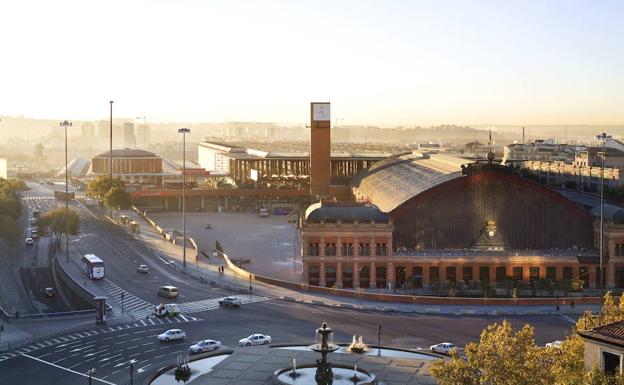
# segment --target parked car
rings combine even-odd
[[[185,332],[180,329],[171,329],[157,336],[158,340],[162,342],[167,342],[171,340],[183,340],[187,337],[186,336]]]
[[[231,297],[226,297],[220,300],[219,301],[219,305],[221,306],[240,307],[242,303],[240,299],[233,297],[229,296]]]
[[[555,341],[550,342],[545,345],[545,347],[549,348],[550,347],[557,348],[561,348],[561,346],[563,342],[559,340],[555,340]]]
[[[456,348],[457,347],[453,344],[448,342],[438,343],[440,344],[431,345],[430,348],[431,352],[443,354],[448,354],[451,350]]]
[[[34,243],[34,242],[33,238],[29,237],[25,239],[25,245],[33,245]]]
[[[179,292],[177,287],[171,286],[161,286],[158,290],[157,295],[160,296],[169,298],[173,298],[177,297]]]
[[[55,295],[55,291],[54,288],[50,287],[47,287],[43,289],[43,292],[46,297],[53,297]]]
[[[270,343],[272,339],[271,336],[267,335],[259,334],[253,334],[249,336],[240,340],[239,341],[239,345],[242,346],[261,345]]]
[[[206,340],[199,341],[188,348],[189,352],[193,354],[219,350],[222,345],[220,341],[217,341],[208,339]]]
[[[149,273],[149,269],[147,265],[141,264],[142,265],[138,265],[137,270],[140,273]]]

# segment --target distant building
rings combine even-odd
[[[146,184],[161,185],[162,178],[165,174],[163,172],[163,161],[161,157],[151,152],[142,150],[125,148],[126,149],[113,149],[113,176],[118,177],[130,184]],[[96,176],[101,175],[108,175],[110,172],[110,152],[107,151],[92,158],[90,173]]]
[[[273,147],[273,150],[262,150],[247,148],[225,143],[204,140],[198,144],[198,162],[200,167],[212,172],[228,175],[235,183],[242,185],[255,183],[251,177],[252,170],[256,170],[258,174],[258,180],[275,186],[284,185],[292,185],[301,186],[309,183],[310,171],[310,151],[293,151],[286,148]],[[330,170],[332,183],[339,183],[343,179],[348,179],[380,160],[387,158],[390,154],[380,153],[332,152],[330,160]]]
[[[464,144],[463,148],[464,152],[466,152],[470,154],[480,153],[484,151],[488,152],[488,149],[487,145],[482,143],[477,140],[478,141],[475,141]]]
[[[137,144],[143,148],[147,148],[150,144],[151,136],[150,126],[145,124],[143,124],[138,126],[136,132],[137,140]]]
[[[69,177],[76,178],[80,178],[85,176],[89,169],[90,165],[89,160],[82,158],[74,158],[68,163],[67,168],[68,173]],[[63,167],[55,176],[59,178],[65,176],[65,168]]]
[[[127,148],[132,148],[136,147],[136,139],[134,129],[134,123],[130,122],[124,122],[123,127],[123,146]]]
[[[574,159],[574,165],[585,167],[601,167],[602,163],[602,159],[601,155],[602,151],[602,147],[589,147],[577,153]],[[624,169],[624,151],[616,148],[609,147],[605,147],[605,167],[615,168]]]
[[[99,122],[98,120],[98,130],[97,135],[99,139],[100,140],[107,140],[108,142],[110,133],[109,121],[104,120],[100,120]]]
[[[494,163],[474,163],[446,154],[425,154],[415,152],[387,158],[362,171],[350,181],[356,200],[370,205],[349,208],[313,205],[307,209],[302,226],[303,283],[328,287],[379,288],[426,288],[439,291],[440,287],[478,290],[483,281],[500,286],[506,280],[521,281],[529,284],[539,279],[552,281],[569,280],[584,288],[595,288],[599,275],[599,260],[596,249],[598,234],[595,207],[587,210],[561,194],[522,177],[515,168]],[[624,209],[606,207],[605,211],[606,287],[624,287]]]
[[[80,131],[81,129],[81,138],[85,140],[93,139],[95,136],[95,126],[90,122],[86,122],[81,125]]]
[[[546,161],[559,161],[568,163],[572,163],[579,148],[565,144],[556,144],[554,140],[535,140],[534,142],[525,144],[519,143],[510,144],[504,147],[504,160]]]

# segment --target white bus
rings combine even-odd
[[[91,279],[104,279],[104,262],[100,258],[95,255],[91,254],[85,254],[81,260],[82,264],[82,268],[85,274]]]

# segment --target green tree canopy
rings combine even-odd
[[[16,221],[19,217],[21,213],[22,207],[18,194],[19,191],[25,190],[29,189],[23,181],[14,179],[8,180],[0,178],[0,214],[8,215]]]
[[[109,191],[112,187],[119,187],[125,189],[125,183],[119,178],[113,178],[113,182],[111,186],[110,177],[107,175],[102,175],[92,180],[88,183],[86,192],[87,196],[100,199],[104,197]]]
[[[130,194],[125,191],[125,187],[113,186],[104,196],[103,201],[107,208],[116,208],[125,209],[129,208],[132,203]]]
[[[11,216],[4,214],[0,214],[0,236],[11,246],[15,246],[20,236],[20,232],[17,224],[15,220]]]
[[[624,385],[624,376],[604,374],[598,367],[588,372],[584,368],[584,344],[576,330],[586,330],[624,319],[624,301],[620,300],[619,307],[615,298],[608,292],[604,297],[602,309],[599,314],[585,313],[579,320],[575,328],[559,347],[542,348],[535,344],[532,326],[526,325],[516,333],[509,322],[505,321],[501,324],[493,324],[483,331],[478,343],[468,343],[465,347],[465,358],[460,357],[456,352],[452,352],[450,360],[440,360],[433,363],[430,371],[437,379],[440,385],[526,385],[532,384],[573,385]]]
[[[56,209],[50,210],[41,216],[37,221],[37,226],[40,233],[45,234],[51,232],[59,238],[65,231],[65,208],[58,208]],[[74,235],[78,234],[80,223],[79,217],[76,211],[72,209],[69,209],[67,218],[68,230],[69,234]]]

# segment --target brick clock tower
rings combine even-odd
[[[310,153],[310,193],[312,197],[321,197],[329,194],[329,187],[331,175],[330,152],[331,152],[330,137],[330,103],[326,102],[313,102],[311,105],[311,130]]]

